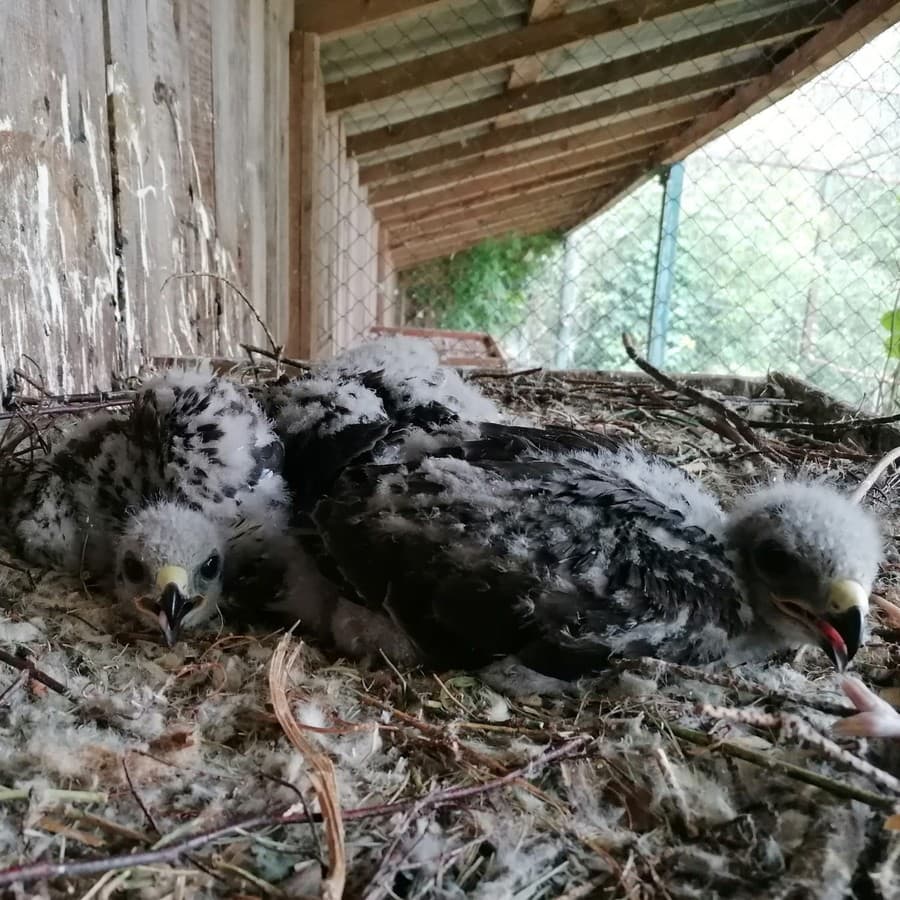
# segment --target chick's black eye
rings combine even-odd
[[[200,576],[207,580],[210,580],[216,577],[219,572],[220,566],[220,558],[217,553],[213,553],[202,565],[200,568]]]
[[[138,583],[144,580],[146,572],[146,568],[141,561],[131,554],[127,554],[124,558],[123,563],[124,574],[128,580],[134,583]]]
[[[798,566],[798,560],[791,554],[774,541],[764,541],[757,546],[754,552],[754,559],[757,567],[763,575],[775,578],[783,577],[792,573]]]

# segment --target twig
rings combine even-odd
[[[892,813],[898,807],[897,800],[844,783],[785,761],[766,753],[759,752],[735,743],[717,740],[709,735],[671,722],[666,722],[664,728],[677,737],[690,743],[746,761],[798,781],[814,786],[842,799],[856,800],[876,809]]]
[[[34,415],[47,416],[56,416],[68,414],[80,414],[129,405],[134,401],[130,399],[126,400],[113,400],[94,403],[68,404],[51,407],[41,407],[34,410]],[[20,419],[24,421],[20,411],[0,412],[0,420]]]
[[[719,401],[688,385],[681,385],[639,355],[630,334],[623,333],[622,341],[629,358],[640,368],[664,386],[710,409],[722,418],[729,427],[729,432],[734,442],[740,445],[748,445],[759,450],[766,450],[765,446],[744,418],[726,407]]]
[[[20,673],[19,677],[0,693],[0,705],[2,705],[9,695],[24,685],[29,680],[29,674],[26,670]]]
[[[64,685],[55,679],[38,669],[29,658],[12,654],[0,649],[0,661],[5,663],[20,671],[27,672],[32,679],[39,682],[72,702],[77,702],[76,699]]]
[[[786,713],[770,714],[757,709],[735,709],[727,707],[719,707],[706,704],[701,709],[702,714],[710,717],[739,722],[761,728],[773,729],[786,736],[796,738],[819,749],[822,753],[871,780],[887,790],[900,794],[900,780],[879,768],[849,752],[816,730],[806,721],[798,716]]]
[[[161,837],[162,833],[158,827],[153,816],[141,798],[133,782],[128,768],[126,759],[123,756],[122,763],[123,771],[131,794],[151,828],[156,835]]]
[[[105,803],[109,800],[107,792],[60,789],[48,789],[41,794],[50,803]],[[15,801],[28,800],[32,795],[32,789],[5,788],[0,787],[0,803]]]
[[[84,860],[57,863],[43,862],[0,870],[0,887],[62,877],[75,877],[140,866],[176,862],[188,852],[202,848],[236,832],[290,824],[304,824],[323,821],[322,812],[311,817],[291,807],[278,814],[262,815],[237,821],[152,850]],[[342,813],[344,821],[359,821],[392,816],[418,806],[423,810],[454,804],[504,788],[523,778],[531,778],[550,765],[581,754],[594,740],[591,736],[581,735],[557,747],[540,754],[521,767],[493,780],[477,785],[439,790],[419,798],[346,810]],[[708,736],[696,732],[704,739]]]
[[[295,359],[279,356],[277,352],[269,351],[247,343],[243,343],[239,346],[249,353],[257,354],[275,361],[284,365],[304,371],[311,370],[312,366],[310,363]]]
[[[24,575],[28,578],[30,588],[32,591],[36,589],[36,583],[30,570],[25,567],[4,559],[0,559],[0,567],[6,568]]]
[[[876,464],[871,471],[866,477],[857,487],[851,495],[851,501],[855,503],[860,503],[876,483],[886,469],[900,457],[900,447],[896,447],[884,455]]]
[[[169,283],[174,280],[182,280],[192,278],[204,278],[216,280],[222,282],[236,293],[249,309],[254,317],[261,327],[272,348],[274,358],[278,359],[283,348],[276,342],[270,330],[248,297],[239,287],[226,277],[212,272],[187,272],[185,273],[176,273],[169,276],[163,281],[159,291],[161,295]]]
[[[288,674],[294,666],[302,650],[302,643],[290,650],[293,635],[289,631],[280,640],[272,656],[269,672],[270,697],[275,714],[289,742],[300,751],[311,771],[308,775],[325,820],[330,869],[322,884],[322,900],[340,900],[343,894],[346,878],[346,855],[344,837],[344,830],[335,771],[332,761],[308,739],[296,722],[287,695]]]
[[[877,417],[859,417],[827,421],[819,423],[810,421],[784,422],[770,422],[766,421],[754,422],[754,427],[763,430],[792,430],[800,432],[823,433],[832,433],[839,434],[846,431],[875,427],[891,424],[900,423],[900,414],[893,414]]]
[[[543,367],[535,367],[514,371],[506,371],[484,370],[472,373],[468,376],[469,380],[492,379],[500,380],[517,378],[540,373],[543,371]]]

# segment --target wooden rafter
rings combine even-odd
[[[388,184],[371,186],[369,196],[371,203],[379,203],[441,189],[472,179],[479,179],[547,162],[560,169],[583,166],[590,161],[591,154],[609,156],[609,151],[597,151],[601,147],[615,145],[614,150],[618,153],[645,146],[649,135],[655,135],[653,142],[667,140],[676,134],[672,127],[680,125],[683,131],[684,123],[713,108],[706,99],[677,105],[657,113],[653,113],[546,142],[515,151],[480,158]]]
[[[791,93],[807,81],[847,56],[883,30],[900,21],[900,0],[859,0],[838,19],[829,23],[774,66],[768,74],[750,82],[736,91],[733,96],[705,116],[699,118],[684,133],[669,141],[653,155],[649,172],[656,166],[684,158],[690,152],[712,139],[728,127],[732,127],[762,108]],[[640,183],[622,179],[607,188],[602,189],[582,211],[581,220],[587,220],[598,214]]]
[[[389,22],[445,4],[448,0],[296,0],[294,26],[298,30],[314,33],[330,38]]]
[[[570,180],[592,175],[598,171],[624,167],[648,157],[652,151],[673,136],[679,126],[671,126],[660,131],[638,136],[629,141],[609,147],[590,148],[543,164],[524,167],[499,174],[470,179],[466,183],[445,186],[437,191],[406,198],[384,200],[374,195],[369,197],[378,218],[393,219],[421,211],[429,211],[446,203],[459,204],[471,200],[485,199],[498,193],[548,183],[560,183],[563,179]]]
[[[585,203],[595,195],[597,186],[614,182],[617,173],[586,178],[577,182],[570,182],[560,185],[551,185],[542,190],[537,189],[520,195],[508,195],[492,198],[487,198],[475,205],[439,208],[405,220],[396,220],[390,223],[391,242],[401,235],[407,236],[412,232],[429,233],[439,231],[450,232],[473,218],[500,216],[510,212],[517,212],[523,208],[535,209],[559,202],[570,203],[574,213],[581,209]]]
[[[519,29],[468,43],[412,61],[407,61],[356,77],[334,82],[326,86],[326,103],[329,112],[338,111],[476,72],[499,68],[506,64],[573,44],[641,22],[646,22],[699,6],[708,5],[717,0],[619,0],[573,13],[528,24]]]
[[[360,171],[361,184],[370,184],[408,176],[418,171],[451,164],[495,150],[503,149],[513,151],[518,144],[561,133],[571,133],[575,129],[615,116],[623,116],[673,101],[704,95],[712,108],[721,102],[722,97],[710,98],[709,93],[738,85],[768,70],[769,62],[759,58],[632,92],[560,113],[546,116],[517,125],[496,129],[484,134],[362,167]],[[668,113],[664,107],[653,115],[664,116]]]
[[[735,50],[771,44],[818,29],[825,22],[840,15],[839,9],[831,7],[824,8],[817,2],[804,4],[787,10],[664,45],[654,49],[629,55],[567,75],[545,80],[520,89],[355,135],[349,141],[350,150],[354,155],[416,140],[492,119],[503,113],[541,105],[566,97],[601,88],[642,75]]]
[[[571,218],[577,213],[573,208],[556,205],[539,211],[520,212],[512,216],[476,222],[450,233],[424,235],[418,238],[411,236],[392,246],[392,253],[398,253],[428,244],[452,242],[472,234],[476,234],[483,239],[502,236],[523,227],[544,227],[546,223]]]
[[[577,214],[582,203],[590,197],[590,192],[582,190],[576,193],[549,199],[539,204],[511,202],[480,213],[476,211],[435,220],[421,225],[395,229],[391,236],[390,250],[439,239],[466,231],[474,227],[496,227],[501,229],[509,223],[533,218],[537,215],[548,215],[558,212],[565,212],[573,216]]]
[[[542,179],[532,182],[520,184],[502,191],[461,201],[450,194],[436,198],[431,204],[419,205],[412,209],[407,206],[394,211],[394,218],[382,218],[392,229],[404,223],[417,222],[424,226],[427,222],[446,216],[452,212],[468,210],[474,212],[515,200],[529,198],[536,203],[555,198],[563,193],[572,193],[593,188],[597,189],[618,180],[623,169],[628,169],[633,178],[642,171],[646,154],[640,153],[610,165],[601,170],[585,173],[567,173],[557,179]]]
[[[487,230],[481,232],[477,231],[462,235],[455,235],[440,242],[430,243],[408,248],[397,254],[397,268],[408,268],[426,261],[466,250],[491,237],[501,237],[512,232],[522,235],[539,234],[554,229],[565,229],[572,219],[571,214],[560,216],[547,220],[534,220],[529,224],[521,224],[512,229],[508,228],[500,231]]]

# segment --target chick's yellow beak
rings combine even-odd
[[[176,566],[163,566],[158,572],[155,582],[157,588],[162,592],[157,603],[158,611],[158,620],[167,644],[171,647],[177,642],[182,620],[196,603],[188,594],[189,584],[188,573],[184,568]]]

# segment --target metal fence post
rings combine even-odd
[[[684,174],[684,162],[678,162],[671,165],[661,176],[664,186],[650,316],[648,343],[648,359],[654,366],[664,366],[669,321],[670,303],[673,283]]]

